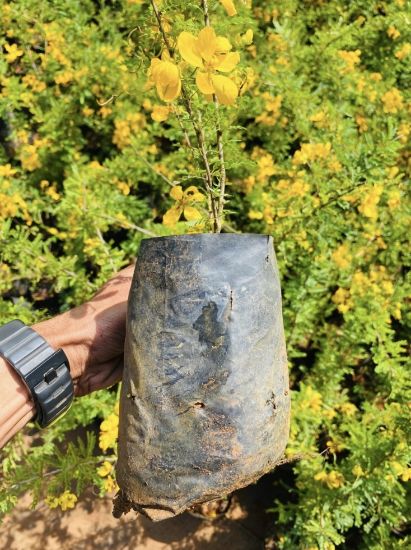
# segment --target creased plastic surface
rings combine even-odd
[[[205,234],[148,239],[142,242],[129,299],[125,362],[120,410],[119,458],[117,468],[117,480],[124,499],[152,519],[159,520],[180,513],[190,506],[231,492],[254,481],[274,467],[284,450],[289,432],[289,416],[288,373],[282,319],[280,286],[271,237],[259,235]]]

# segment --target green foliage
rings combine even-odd
[[[228,17],[218,1],[209,1],[211,22],[219,35],[229,37],[242,60],[233,78],[242,91],[235,105],[220,109],[229,186],[224,230],[273,234],[282,280],[284,317],[291,374],[293,417],[288,457],[304,457],[278,470],[272,496],[276,545],[283,549],[396,548],[409,547],[411,403],[410,374],[406,342],[410,329],[410,202],[407,194],[410,177],[411,45],[409,1],[254,1],[252,9],[237,0],[238,16]],[[202,187],[204,174],[197,148],[187,149],[180,122],[186,127],[190,140],[196,139],[186,113],[159,123],[150,116],[161,103],[154,89],[145,89],[150,60],[161,53],[158,31],[148,2],[81,2],[65,0],[41,6],[29,0],[0,1],[2,17],[0,72],[0,132],[0,311],[3,322],[16,317],[30,323],[84,301],[117,270],[135,258],[142,237],[196,231],[196,224],[180,220],[173,229],[162,224],[162,216],[174,203],[169,197],[170,185]],[[95,468],[111,454],[98,451],[90,434],[77,443],[67,443],[67,433],[82,426],[92,433],[113,411],[116,394],[107,390],[77,401],[66,418],[36,436],[36,444],[29,447],[20,436],[3,451],[3,476],[0,491],[0,512],[9,512],[24,489],[32,489],[35,499],[94,484],[104,490]],[[197,34],[203,25],[200,4],[169,0],[161,4],[174,41],[183,29]],[[191,88],[194,106],[202,109],[206,143],[215,144],[215,109]],[[250,27],[254,32],[253,44],[245,44],[240,38]],[[214,171],[219,167],[219,158],[210,157]],[[53,479],[51,493],[44,489]]]

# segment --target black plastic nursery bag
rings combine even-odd
[[[120,409],[119,458],[117,468],[117,480],[121,490],[117,505],[121,512],[132,507],[154,520],[160,520],[180,513],[194,504],[225,495],[256,480],[274,467],[284,451],[288,437],[290,408],[287,363],[282,319],[280,286],[272,239],[263,235],[195,234],[148,239],[142,242],[129,298],[124,373]]]

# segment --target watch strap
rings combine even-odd
[[[70,407],[73,398],[74,390],[67,357],[62,349],[54,351],[44,339],[35,331],[17,319],[0,327],[0,354],[18,373],[22,378],[30,392],[37,408],[37,415],[36,420],[41,427],[46,427]]]

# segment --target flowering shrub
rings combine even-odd
[[[293,403],[291,435],[286,464],[276,470],[273,492],[273,538],[278,549],[389,548],[409,547],[411,397],[406,341],[410,329],[409,226],[411,220],[406,188],[410,178],[411,42],[409,1],[271,1],[211,0],[203,2],[125,0],[101,5],[92,1],[60,0],[58,7],[49,2],[39,11],[35,0],[1,1],[0,107],[0,310],[2,322],[18,317],[28,324],[85,300],[116,271],[135,257],[142,237],[211,230],[270,233],[274,238],[281,276]],[[101,494],[116,489],[113,473],[118,415],[115,390],[85,396],[56,424],[36,435],[40,444],[31,447],[19,436],[2,451],[0,511],[10,511],[23,491],[32,490],[35,504],[43,497],[50,506],[71,507],[86,486],[95,484]],[[65,433],[81,426],[87,427],[88,438],[66,443]]]

